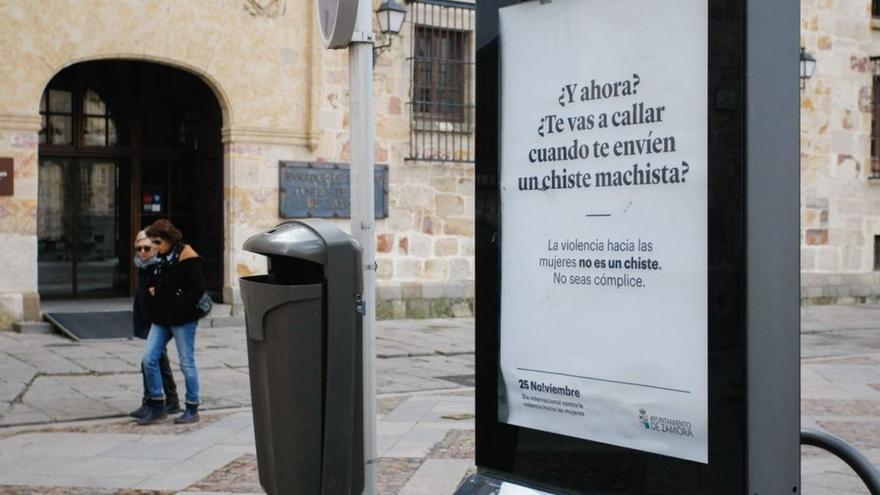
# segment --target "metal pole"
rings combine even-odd
[[[352,42],[349,48],[351,143],[350,187],[351,193],[351,233],[362,246],[365,311],[363,319],[364,439],[365,481],[364,495],[373,495],[377,494],[377,475],[375,347],[375,251],[374,162],[373,140],[374,132],[374,122],[372,92],[373,63],[372,4],[370,0],[359,0],[357,17]]]

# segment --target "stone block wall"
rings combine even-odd
[[[880,278],[874,268],[875,236],[880,236],[880,183],[871,169],[872,78],[876,71],[870,57],[880,55],[880,25],[871,19],[871,0],[803,0],[801,4],[801,44],[817,58],[817,71],[801,93],[801,239],[802,297],[805,303],[869,300],[880,296]]]
[[[16,114],[0,110],[0,156],[12,158],[14,170],[14,196],[0,197],[0,264],[3,268],[0,277],[0,329],[10,328],[14,321],[38,319],[39,315],[39,298],[37,288],[37,243],[36,239],[38,158],[37,157],[39,117]]]
[[[223,113],[224,172],[224,301],[239,306],[238,277],[265,271],[265,260],[240,249],[248,236],[281,222],[278,211],[279,160],[347,163],[350,159],[347,50],[324,50],[317,30],[314,0],[276,0],[269,2],[196,0],[185,2],[170,0],[68,2],[37,0],[0,4],[6,28],[0,32],[0,46],[8,47],[6,62],[0,72],[0,156],[15,158],[15,197],[0,199],[0,265],[6,267],[0,282],[0,328],[8,328],[14,320],[39,318],[37,275],[37,231],[39,99],[49,80],[64,68],[83,61],[103,59],[129,59],[169,65],[198,75],[214,91]],[[411,29],[407,26],[375,63],[374,106],[376,111],[375,162],[389,165],[389,218],[377,221],[377,281],[382,316],[466,315],[473,308],[474,246],[474,165],[408,161],[410,129],[409,107]],[[337,220],[348,231],[349,220]]]

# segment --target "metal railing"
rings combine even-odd
[[[410,4],[412,50],[410,58],[411,88],[409,105],[411,120],[409,161],[474,162],[473,142],[474,112],[475,4],[449,0],[416,0]]]
[[[872,495],[880,495],[880,471],[859,451],[842,439],[824,431],[803,428],[800,435],[800,444],[821,448],[838,457],[851,467],[865,484]]]

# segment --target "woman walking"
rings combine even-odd
[[[136,337],[146,339],[152,324],[145,315],[143,303],[147,296],[147,291],[151,283],[154,266],[158,261],[156,248],[147,236],[145,230],[140,230],[136,236],[134,243],[135,254],[134,263],[137,268],[138,284],[133,304],[133,332]],[[173,414],[181,411],[175,382],[165,348],[164,347],[158,361],[165,395],[165,404],[168,413]],[[142,361],[141,366],[144,388],[142,403],[140,408],[129,414],[136,418],[143,418],[148,412],[147,401],[149,397],[147,380],[147,376]]]
[[[159,260],[154,269],[154,275],[148,286],[144,306],[147,317],[152,323],[148,337],[143,362],[147,377],[148,389],[147,414],[139,420],[139,424],[151,424],[166,417],[165,399],[159,361],[163,349],[172,338],[175,342],[186,389],[184,413],[174,420],[178,424],[198,421],[199,389],[199,379],[194,356],[195,339],[200,313],[197,304],[207,289],[199,256],[190,246],[182,242],[183,235],[169,220],[159,219],[146,229],[147,236],[157,248]]]

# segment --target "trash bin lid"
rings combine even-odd
[[[307,260],[326,266],[326,249],[324,240],[313,230],[302,223],[291,222],[279,225],[272,229],[250,237],[243,245],[244,250],[251,252],[268,256],[280,256]]]

